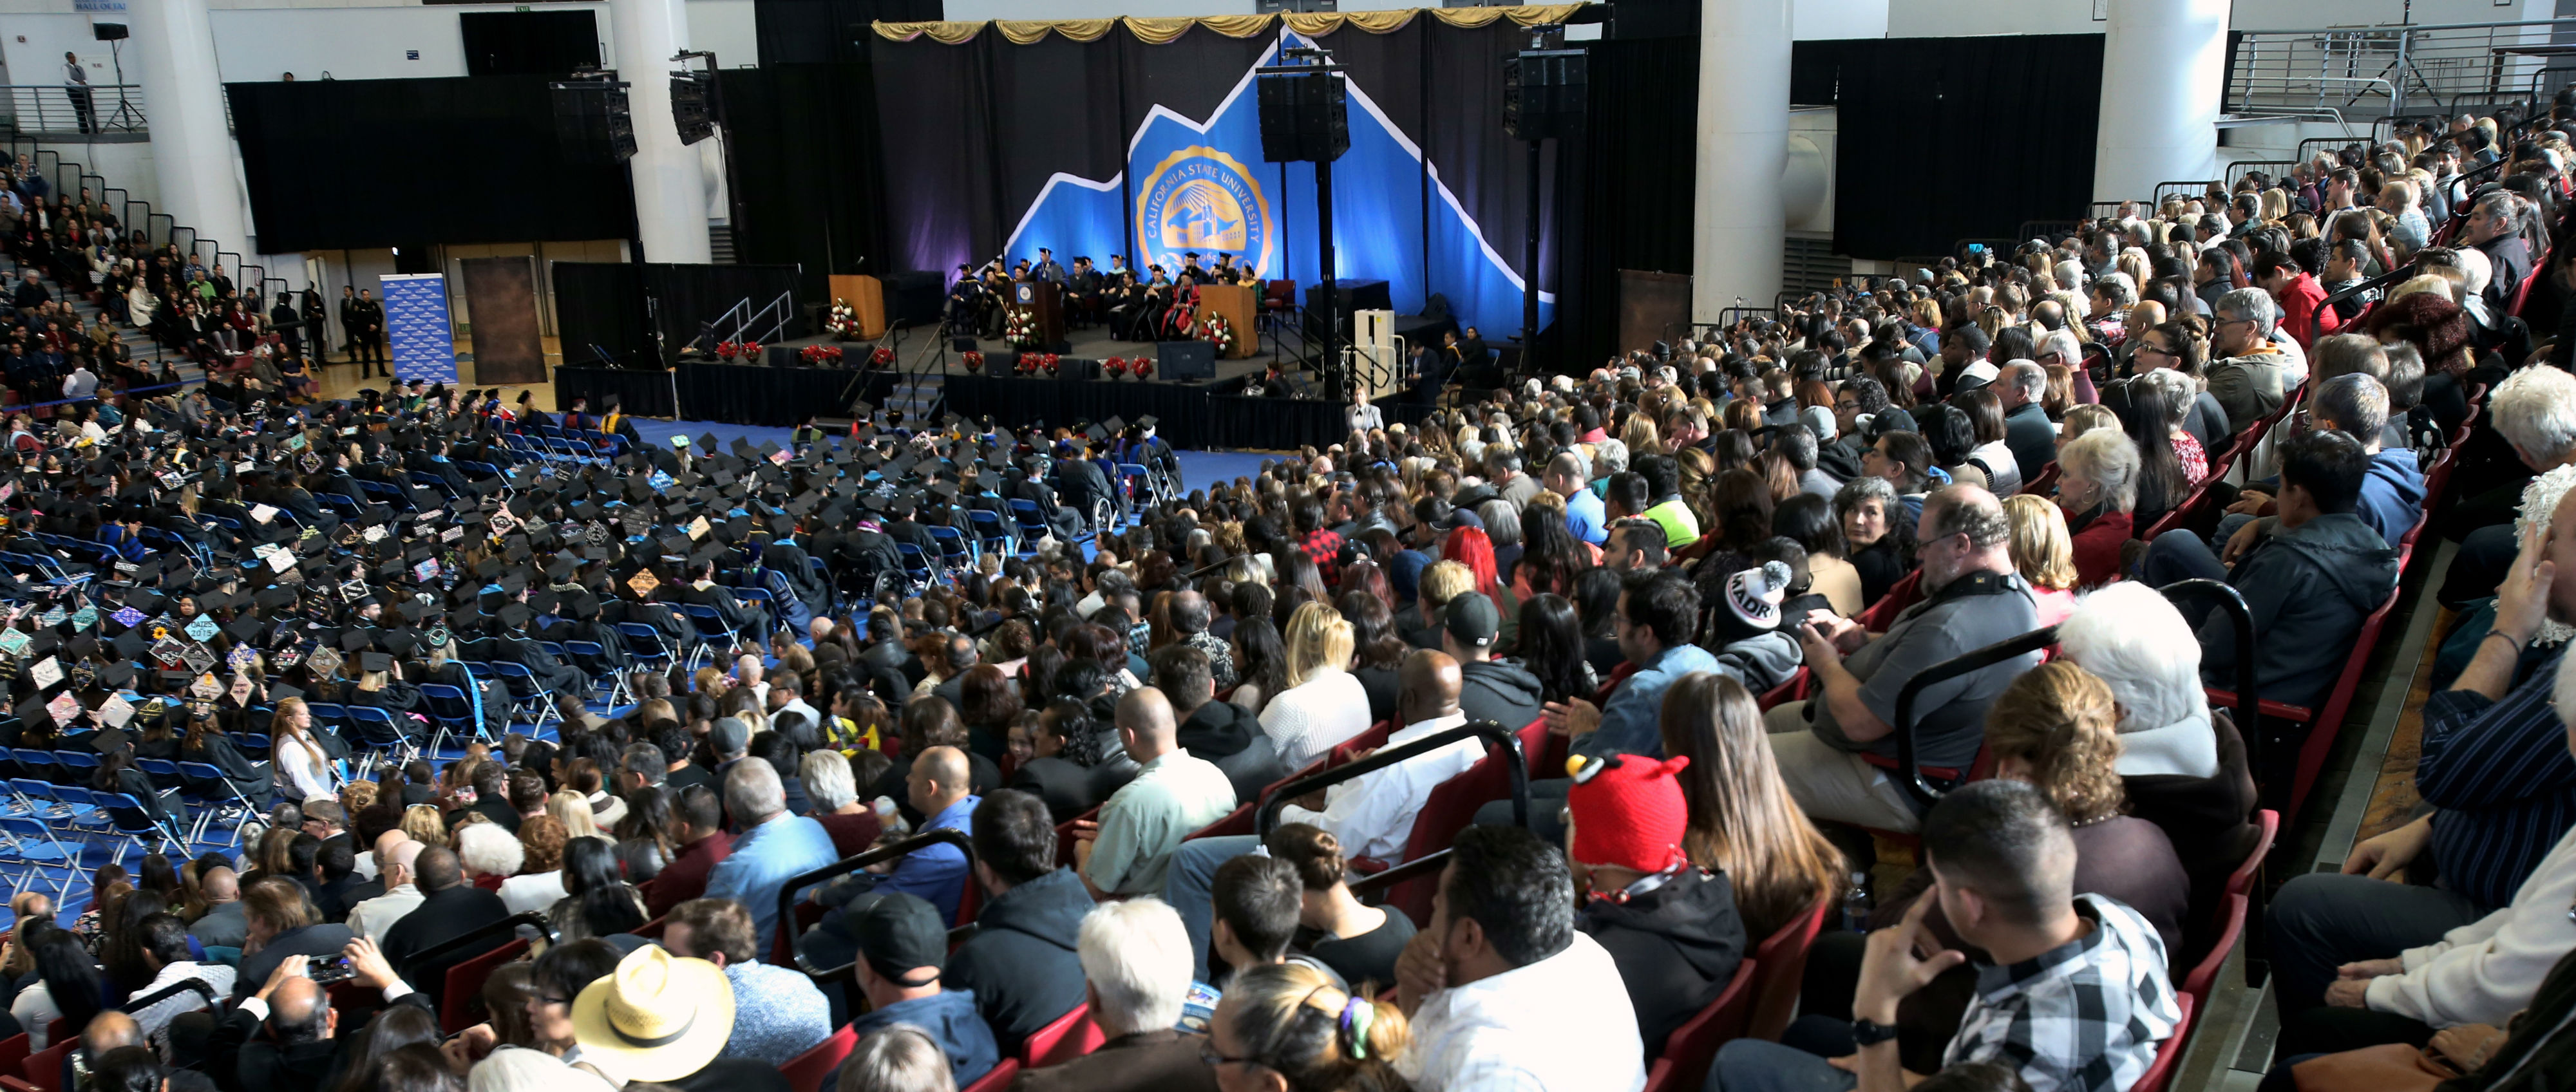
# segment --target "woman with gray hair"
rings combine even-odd
[[[1913,568],[1913,526],[1903,518],[1904,510],[1892,484],[1882,477],[1868,476],[1846,481],[1833,498],[1835,517],[1847,547],[1846,558],[1859,573],[1862,603],[1876,603]]]
[[[1498,497],[1480,503],[1474,507],[1494,550],[1497,579],[1508,582],[1511,578],[1523,552],[1520,512],[1507,500]]]
[[[832,837],[836,851],[845,857],[865,851],[883,830],[879,816],[859,797],[855,776],[847,758],[837,750],[821,749],[803,755],[799,765],[799,778],[813,809],[811,815]]]
[[[2080,587],[2093,587],[2120,577],[2122,546],[2134,536],[2133,515],[2140,464],[2138,447],[2123,431],[2096,428],[2067,443],[2059,453],[2058,504],[2066,511]]]
[[[896,1024],[862,1037],[840,1069],[835,1092],[955,1092],[956,1086],[947,1054],[927,1033],[909,1024]]]
[[[2122,776],[2169,775],[2204,778],[2217,774],[2219,758],[2206,695],[2199,674],[2201,648],[2191,626],[2176,607],[2161,594],[2141,583],[2123,580],[2085,596],[2057,631],[2062,655],[2103,680],[2113,693],[2119,716],[2118,730],[2124,749],[2116,765]]]

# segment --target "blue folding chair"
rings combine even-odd
[[[681,609],[692,625],[692,638],[687,666],[691,671],[716,657],[714,643],[721,639],[729,648],[737,636],[724,622],[720,613],[710,604],[682,604]]]
[[[26,817],[0,816],[0,835],[6,835],[16,862],[29,866],[28,876],[41,883],[51,879],[56,906],[63,903],[77,867],[77,855],[57,838],[54,829],[46,822]],[[12,896],[25,890],[24,885],[13,885]],[[60,875],[49,872],[53,868],[61,868]]]
[[[238,787],[217,767],[208,763],[184,761],[177,764],[181,775],[190,782],[200,785],[222,786],[223,797],[205,796],[209,805],[200,823],[199,837],[203,837],[207,826],[217,819],[215,811],[228,801],[241,809],[244,817],[258,814],[260,809],[239,791]],[[227,845],[239,845],[242,823],[234,822]]]
[[[436,729],[429,749],[432,755],[440,754],[447,735],[453,734],[462,739],[482,738],[486,732],[484,722],[478,717],[473,704],[463,690],[450,684],[423,683],[419,686]]]
[[[616,627],[629,658],[645,666],[666,670],[676,657],[673,649],[665,642],[662,631],[647,623],[616,623]]]
[[[1023,499],[1013,499],[1008,502],[1014,519],[1020,531],[1022,542],[1033,542],[1050,534],[1051,529],[1041,515],[1035,501]]]
[[[625,674],[608,660],[606,648],[600,643],[566,639],[561,646],[561,655],[594,680],[594,687],[589,699],[613,706],[623,704],[628,692]]]
[[[920,548],[909,543],[897,542],[896,548],[903,561],[903,573],[916,584],[925,587],[934,580],[934,572],[930,560]]]
[[[1015,555],[1017,539],[1009,528],[1005,526],[999,514],[988,510],[970,509],[967,514],[980,549],[999,550],[1004,557]]]
[[[513,700],[512,715],[532,714],[532,729],[542,729],[550,717],[561,719],[531,670],[524,664],[507,660],[492,660],[481,666],[503,681]]]
[[[164,826],[148,817],[140,801],[130,794],[122,792],[94,791],[91,796],[106,824],[105,832],[119,836],[112,841],[112,863],[121,863],[126,850],[139,844],[147,854],[156,851],[163,841],[178,842],[183,848],[187,843],[178,837],[173,827]]]
[[[418,754],[418,747],[403,730],[392,712],[377,707],[360,705],[348,705],[347,712],[349,725],[356,742],[386,756],[401,754],[400,761],[407,761]]]
[[[952,573],[964,570],[971,570],[978,562],[978,547],[956,528],[947,526],[931,526],[926,529],[940,548],[940,564]]]
[[[58,750],[52,753],[57,764],[63,768],[63,776],[75,782],[86,783],[101,764],[101,757],[93,751]]]

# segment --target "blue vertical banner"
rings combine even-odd
[[[453,384],[459,382],[444,274],[381,276],[382,299],[395,379],[405,381],[416,379]]]

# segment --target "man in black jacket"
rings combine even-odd
[[[1291,772],[1277,754],[1275,742],[1261,729],[1255,714],[1237,705],[1215,700],[1211,662],[1203,650],[1183,644],[1173,644],[1156,651],[1151,658],[1153,684],[1171,700],[1179,726],[1176,739],[1191,755],[1213,763],[1226,773],[1240,801],[1256,800],[1264,787]]]
[[[1657,1051],[1674,1031],[1716,1000],[1733,979],[1748,944],[1726,876],[1693,867],[1681,847],[1690,813],[1677,774],[1689,764],[1685,756],[1659,762],[1636,754],[1583,759],[1567,797],[1573,835],[1567,858],[1575,874],[1588,877],[1592,901],[1579,911],[1575,925],[1609,951],[1628,991],[1643,1041]]]
[[[412,983],[435,1007],[449,967],[508,941],[507,935],[495,935],[486,942],[423,960],[420,954],[439,945],[510,917],[510,913],[498,894],[469,885],[456,854],[443,846],[423,850],[414,863],[415,887],[425,895],[419,906],[385,933],[382,944],[384,957],[406,982]]]
[[[1470,721],[1491,720],[1514,732],[1539,718],[1543,702],[1542,685],[1535,675],[1515,661],[1493,659],[1491,650],[1499,635],[1500,614],[1490,597],[1471,591],[1453,598],[1442,612],[1441,649],[1460,663],[1462,676],[1461,707]]]
[[[245,996],[269,979],[280,963],[310,956],[335,956],[353,935],[344,926],[322,923],[319,914],[298,883],[285,876],[263,878],[250,886],[243,895],[248,931],[244,948],[257,950],[240,959],[234,996]]]
[[[1017,1053],[1027,1037],[1085,1002],[1086,981],[1076,950],[1080,923],[1093,904],[1080,878],[1056,864],[1057,837],[1046,804],[1026,792],[1005,789],[986,794],[973,815],[974,877],[986,893],[976,934],[951,954],[942,979],[949,989],[970,989],[1002,1052]]]

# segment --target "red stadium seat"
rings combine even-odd
[[[525,939],[514,938],[490,951],[455,964],[448,969],[441,1004],[441,1026],[448,1034],[459,1032],[479,1021],[475,1014],[481,1009],[481,994],[484,983],[496,968],[528,952],[530,945]]]
[[[844,1025],[830,1037],[779,1067],[778,1071],[794,1092],[818,1092],[823,1081],[855,1048],[859,1037],[853,1025]]]
[[[2189,994],[2179,994],[2176,999],[2181,1018],[2173,1035],[2161,1044],[2153,1063],[2130,1088],[2129,1092],[2162,1092],[2188,1043],[2190,1032],[2194,1029],[2193,1019],[2195,1012],[2194,1001]]]
[[[1659,1058],[1651,1065],[1645,1092],[1684,1092],[1702,1087],[1717,1050],[1725,1043],[1744,1036],[1752,1013],[1755,991],[1751,985],[1761,969],[1756,958],[1742,961],[1732,981],[1716,1000],[1670,1035]]]
[[[1090,1018],[1086,1003],[1029,1035],[1020,1056],[1030,1068],[1040,1068],[1091,1053],[1105,1042],[1105,1034]]]
[[[1000,1092],[1012,1084],[1023,1068],[1018,1060],[1005,1058],[983,1077],[964,1088],[961,1092]]]
[[[1747,966],[1760,965],[1754,984],[1751,1016],[1745,1035],[1776,1042],[1795,1014],[1796,1003],[1810,947],[1833,908],[1833,899],[1824,899],[1799,919],[1792,921],[1761,942],[1750,955]]]

